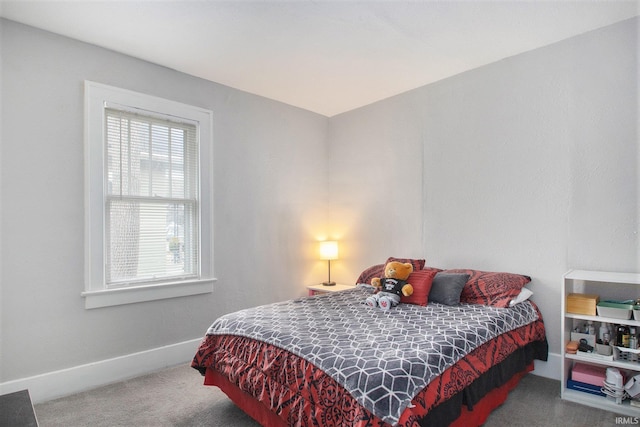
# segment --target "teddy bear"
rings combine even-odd
[[[372,278],[371,285],[380,290],[375,294],[368,297],[364,303],[372,307],[380,307],[382,310],[387,311],[399,304],[402,295],[409,296],[413,294],[413,288],[411,284],[407,283],[407,279],[413,271],[413,267],[411,263],[404,263],[393,261],[386,264],[384,270],[385,278]]]

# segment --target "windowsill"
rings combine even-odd
[[[184,282],[172,283],[121,288],[96,291],[86,291],[81,294],[85,299],[85,309],[90,309],[120,305],[150,301],[187,296],[209,293],[213,293],[213,284],[217,279],[214,278],[210,279],[203,279]]]

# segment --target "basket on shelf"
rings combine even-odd
[[[620,361],[633,362],[637,363],[640,362],[640,349],[634,349],[616,346],[613,346],[614,352],[614,360]]]

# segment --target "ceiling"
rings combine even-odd
[[[189,74],[325,115],[332,116],[456,74],[638,15],[640,10],[640,0],[504,1],[341,1],[337,0],[243,1],[190,0],[182,1],[116,1],[0,0],[0,16],[130,55]]]

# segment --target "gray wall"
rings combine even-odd
[[[0,175],[1,382],[115,357],[200,337],[214,318],[228,311],[305,294],[303,284],[324,280],[326,264],[316,260],[315,239],[325,234],[341,239],[341,259],[332,263],[332,279],[351,284],[362,269],[391,255],[426,257],[429,265],[445,268],[462,267],[519,272],[533,276],[532,288],[547,322],[552,352],[560,352],[560,287],[562,274],[569,268],[640,271],[638,233],[638,20],[635,19],[501,61],[330,119],[102,49],[3,20],[1,24],[2,81]],[[83,289],[83,83],[86,79],[171,99],[214,110],[215,174],[215,269],[218,280],[213,294],[85,311],[80,293]]]
[[[632,272],[640,271],[638,229],[639,211],[638,140],[638,19],[634,19],[476,69],[336,117],[330,120],[330,222],[344,231],[347,258],[336,262],[336,280],[349,281],[368,265],[384,262],[388,255],[426,257],[428,265],[443,268],[470,268],[523,273],[533,277],[531,288],[546,320],[552,353],[560,353],[560,304],[562,275],[570,268]]]
[[[315,238],[326,231],[326,156],[327,118],[122,55],[8,21],[1,20],[2,94],[0,251],[2,339],[0,383],[202,337],[213,320],[221,314],[244,307],[305,295],[304,283],[318,282],[325,276],[324,264],[315,258]],[[211,109],[214,115],[215,211],[215,291],[210,294],[85,311],[83,298],[83,184],[83,83],[85,79]]]

